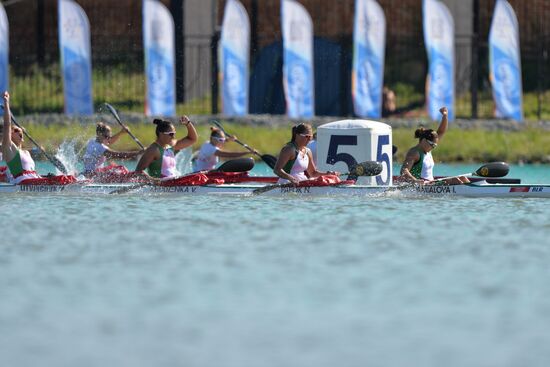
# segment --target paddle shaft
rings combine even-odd
[[[352,168],[351,172],[343,173],[339,173],[339,175],[358,176],[375,176],[381,173],[382,169],[380,162],[370,161],[366,161],[358,164]],[[296,183],[285,183],[283,184],[277,184],[265,186],[254,190],[252,194],[259,194],[273,190],[273,189],[289,187],[297,187]],[[357,168],[362,166],[362,169]]]
[[[275,184],[261,187],[252,191],[253,194],[261,194],[279,188],[284,188],[301,187],[293,183],[286,183],[282,184]],[[343,175],[350,174],[348,173],[344,174],[341,175]]]
[[[445,180],[457,178],[462,177],[469,177],[475,175],[475,172],[469,172],[471,173],[466,173],[454,176],[450,176],[438,178],[439,179],[434,179],[433,182],[438,182],[445,181]]]
[[[122,128],[124,128],[125,130],[134,141],[143,149],[145,149],[145,147],[144,146],[132,132],[128,130],[126,128],[121,121],[121,120],[116,111],[110,104],[106,103],[104,104],[107,106],[111,113],[115,118]]]
[[[261,194],[279,188],[285,188],[298,187],[298,185],[294,183],[290,182],[291,183],[277,184],[269,185],[261,187],[252,191],[253,194]],[[342,175],[349,175],[349,173],[345,173],[343,174],[339,174]]]
[[[252,191],[252,194],[257,195],[257,194],[261,194],[278,188],[282,188],[289,187],[287,188],[293,187],[297,187],[297,185],[293,183],[287,183],[283,184],[275,184],[261,187]]]
[[[261,158],[261,155],[253,149],[248,145],[244,143],[237,139],[234,139],[234,141],[238,144],[242,146],[249,151],[254,154],[255,154]],[[221,125],[220,123],[214,120],[212,122],[227,136],[225,137],[229,136],[229,135]]]
[[[252,148],[248,145],[244,143],[237,139],[233,140],[238,144],[242,146],[250,152],[258,156],[263,159],[261,154],[260,154],[257,152]]]
[[[263,155],[262,155],[249,146],[238,139],[234,139],[235,142],[243,147],[253,154],[254,154],[259,157],[272,168],[274,168],[274,166],[272,162],[268,162]],[[211,121],[227,136],[229,136],[229,135],[221,125],[220,123],[214,120]]]
[[[438,179],[434,180],[435,182],[444,181],[450,179],[467,176],[468,177],[474,175],[487,178],[502,177],[507,175],[509,171],[509,167],[507,163],[503,162],[492,162],[483,165],[476,170],[475,172],[467,173],[455,176],[445,177]]]
[[[11,113],[10,112],[10,116],[12,123],[21,129],[26,137],[33,143],[50,162],[64,174],[68,174],[68,171],[64,165],[57,159],[55,159],[46,152],[28,133],[15,119]]]
[[[152,186],[156,184],[156,182],[152,181],[154,182],[145,182],[141,183],[131,186],[124,187],[120,189],[115,190],[110,192],[110,194],[122,194],[137,190],[143,187],[148,186]]]

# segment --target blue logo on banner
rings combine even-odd
[[[93,114],[93,105],[91,91],[91,66],[88,59],[74,52],[69,48],[64,48],[63,53],[64,57],[63,64],[63,73],[65,84],[65,98],[66,112],[69,114]]]
[[[311,68],[307,62],[294,53],[286,50],[285,69],[286,69],[288,88],[288,115],[293,118],[302,117],[314,117],[313,104],[313,91],[311,87],[313,81]]]
[[[522,103],[521,99],[522,97],[519,67],[514,59],[497,47],[493,47],[493,53],[494,93],[497,106],[497,111],[502,117],[511,118],[520,121],[522,120]]]
[[[4,91],[9,90],[8,83],[8,76],[9,70],[7,60],[5,53],[1,53],[3,54],[0,54],[0,91]]]
[[[454,120],[454,99],[453,80],[452,61],[447,58],[433,48],[432,49],[430,55],[430,62],[429,71],[430,75],[429,104],[429,112],[430,116],[433,120],[437,120],[440,116],[439,109],[445,105],[448,109],[449,120]]]
[[[375,54],[366,47],[358,45],[357,49],[358,55],[357,78],[357,85],[356,112],[358,116],[377,118],[381,117],[381,103],[382,81],[383,75],[381,71],[381,66],[378,59]]]
[[[173,67],[163,53],[154,48],[150,48],[148,54],[148,58],[147,79],[149,108],[152,115],[174,116],[176,114],[175,107],[175,101],[174,74]]]
[[[223,68],[224,72],[223,77],[223,104],[224,114],[240,116],[247,114],[247,107],[248,103],[247,98],[247,82],[245,74],[246,70],[244,62],[240,59],[226,47],[223,47],[223,54],[224,58],[223,63]]]

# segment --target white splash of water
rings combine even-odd
[[[178,175],[184,175],[188,174],[192,172],[192,166],[191,162],[192,154],[192,148],[188,147],[179,152],[176,156],[176,170],[178,171]]]
[[[68,173],[76,175],[80,171],[79,164],[80,158],[76,151],[76,146],[78,142],[78,139],[71,140],[66,140],[60,145],[56,154],[56,158],[60,160],[67,169]],[[56,173],[61,174],[60,171]]]

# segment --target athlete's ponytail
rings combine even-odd
[[[111,130],[111,129],[109,126],[102,122],[98,122],[96,125],[96,135],[98,136],[102,136],[106,137],[110,136]]]
[[[214,127],[210,127],[211,131],[211,133],[210,137],[213,138],[224,138],[225,136],[223,132],[218,128]]]
[[[175,129],[173,124],[169,121],[158,119],[154,119],[153,122],[156,126],[156,128],[155,132],[157,137],[158,137],[160,133],[174,130]]]
[[[309,133],[311,134],[312,133],[312,129],[311,125],[303,123],[301,123],[292,127],[292,133],[291,142],[295,142],[296,135],[298,134]]]
[[[420,140],[425,139],[432,141],[434,141],[438,136],[437,132],[432,129],[426,129],[423,127],[419,127],[415,132],[415,133],[414,137]]]

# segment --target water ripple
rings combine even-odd
[[[332,366],[344,363],[351,366],[400,366],[414,363],[429,366],[546,366],[550,358],[547,348],[549,315],[550,248],[547,244],[550,208],[544,200],[455,199],[386,197],[370,198],[247,198],[139,196],[95,197],[49,197],[13,195],[0,202],[0,211],[9,214],[9,224],[3,228],[0,250],[0,339],[3,357],[10,365],[27,366],[41,364],[57,365],[216,366],[223,360],[223,366]]]

